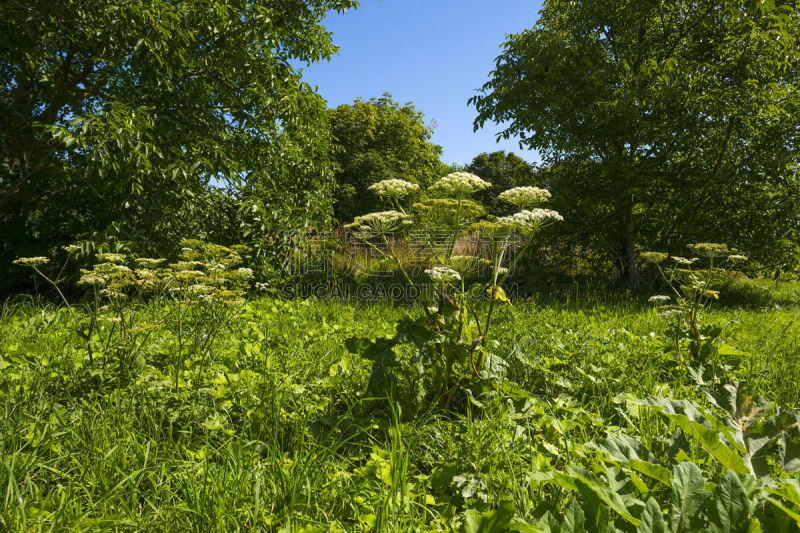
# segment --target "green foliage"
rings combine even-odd
[[[505,124],[504,137],[520,136],[524,145],[540,151],[551,167],[555,206],[568,220],[563,229],[585,247],[592,246],[614,262],[629,284],[637,284],[636,245],[675,251],[687,240],[727,240],[768,261],[779,238],[797,223],[798,135],[800,120],[800,96],[792,88],[800,69],[800,17],[795,2],[718,2],[710,0],[661,1],[655,0],[579,2],[552,0],[546,2],[536,27],[508,37],[489,81],[471,102],[477,109],[476,129],[489,121]]]
[[[367,101],[357,100],[352,105],[344,105],[328,110],[328,118],[334,139],[333,158],[337,166],[335,174],[336,187],[334,209],[335,217],[343,222],[372,211],[378,211],[385,207],[378,195],[368,190],[369,186],[382,180],[400,179],[425,187],[439,176],[441,147],[430,142],[434,130],[424,122],[424,115],[411,104],[401,105],[394,101],[388,93],[379,98],[373,98]]]
[[[513,216],[489,219],[473,224],[484,212],[482,206],[469,198],[492,185],[473,174],[458,171],[442,178],[427,189],[428,194],[446,197],[412,204],[415,218],[408,214],[398,200],[398,194],[410,189],[410,183],[395,179],[382,181],[373,186],[383,197],[392,197],[398,210],[373,213],[357,217],[354,222],[346,226],[387,260],[391,260],[407,283],[406,288],[422,292],[421,304],[425,315],[417,319],[407,318],[398,322],[395,337],[374,339],[352,338],[347,345],[350,351],[374,362],[368,390],[371,395],[394,397],[398,373],[417,375],[417,401],[436,402],[446,411],[456,395],[461,395],[460,401],[453,404],[452,409],[463,411],[470,403],[482,409],[484,399],[494,399],[498,394],[521,395],[515,384],[504,381],[507,364],[496,352],[497,341],[489,338],[496,302],[511,303],[502,286],[519,258],[509,259],[511,248],[518,243],[518,232],[522,239],[520,256],[530,247],[535,233],[561,218],[557,212],[533,207],[550,197],[544,190],[531,187],[514,188],[502,193],[500,198],[523,209]],[[435,259],[435,264],[424,270],[431,282],[428,287],[415,284],[397,252],[397,237],[406,235],[411,228],[421,238],[426,257]],[[461,256],[454,255],[459,238],[471,230],[486,241],[487,257],[479,255]],[[489,265],[489,278],[468,286],[465,280],[482,261]],[[476,309],[476,292],[478,296],[488,295],[490,302],[488,311],[482,318]],[[404,345],[410,345],[413,355],[410,364],[402,365],[397,353]],[[406,397],[404,405],[413,405]]]
[[[501,191],[522,186],[543,186],[542,178],[534,167],[512,152],[497,151],[490,153],[482,153],[475,157],[467,167],[467,171],[482,177],[494,185],[491,190],[482,191],[478,197],[480,201],[491,215],[502,216],[507,215],[513,212],[508,205],[498,201],[497,194]]]
[[[135,324],[155,324],[130,362],[130,380],[119,380],[113,357],[104,368],[100,351],[92,366],[67,309],[21,299],[0,309],[0,403],[5,414],[0,423],[0,527],[13,531],[36,529],[236,530],[415,531],[511,531],[526,532],[754,530],[798,531],[800,492],[795,476],[800,436],[788,421],[796,412],[780,405],[797,405],[800,369],[794,356],[800,337],[795,308],[758,310],[708,309],[711,320],[732,322],[724,341],[742,352],[727,372],[740,380],[700,385],[676,378],[653,332],[661,323],[653,308],[625,294],[582,288],[579,296],[569,292],[539,294],[536,304],[522,301],[498,307],[492,331],[497,354],[509,363],[505,375],[528,393],[524,400],[484,400],[484,408],[443,415],[440,409],[409,411],[392,402],[378,404],[364,390],[374,364],[346,351],[348,338],[391,338],[408,309],[376,304],[249,299],[233,321],[223,322],[214,334],[209,317],[194,325],[187,318],[183,336],[177,335],[178,309],[200,316],[203,302],[126,299],[127,319]],[[770,434],[763,456],[767,458],[769,477],[730,472],[705,447],[713,444],[690,424],[688,432],[653,406],[659,404],[718,434],[720,443],[745,460],[744,441],[754,450]],[[104,354],[122,346],[113,308],[100,309],[93,341],[112,340]],[[221,249],[193,243],[196,260],[207,260]],[[177,384],[173,372],[181,341],[186,357]],[[93,315],[90,307],[73,307],[83,324]],[[193,349],[211,335],[207,351]],[[411,309],[411,319],[424,318],[424,311]],[[410,354],[401,349],[392,353],[402,360]]]
[[[43,1],[3,3],[0,12],[3,28],[0,46],[0,258],[51,253],[57,246],[80,240],[132,242],[149,253],[165,253],[179,238],[199,236],[182,233],[177,240],[166,240],[182,230],[180,218],[204,218],[207,211],[187,213],[186,206],[205,207],[203,199],[216,186],[228,187],[231,197],[242,195],[277,214],[267,222],[272,233],[323,221],[329,215],[330,143],[323,100],[304,82],[293,63],[328,59],[337,51],[320,22],[326,13],[356,6],[352,0],[289,1],[273,6],[247,0],[179,3],[165,1],[129,2],[93,0],[56,2]],[[5,278],[8,264],[0,265]]]

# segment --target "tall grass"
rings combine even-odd
[[[502,498],[512,498],[518,517],[530,516],[543,499],[565,507],[570,498],[564,491],[544,489],[535,472],[582,459],[584,443],[603,436],[609,427],[633,424],[644,442],[661,438],[664,423],[656,415],[625,421],[625,398],[686,393],[657,340],[664,325],[637,296],[576,286],[555,296],[542,293],[502,308],[495,322],[511,378],[542,401],[519,413],[501,402],[462,416],[449,416],[428,408],[363,397],[369,366],[346,351],[343,340],[354,335],[390,335],[400,310],[389,305],[259,299],[249,303],[241,321],[223,333],[203,361],[186,367],[177,386],[166,369],[176,340],[161,332],[153,336],[136,360],[133,378],[123,383],[108,377],[114,368],[88,367],[82,344],[69,329],[69,317],[59,308],[24,299],[5,304],[0,313],[0,529],[11,531],[401,531],[445,529],[458,522],[465,508],[490,509]],[[734,375],[752,382],[770,399],[787,406],[800,406],[800,326],[796,309],[769,307],[744,309],[718,307],[709,311],[709,319],[730,322],[723,334],[724,342],[747,354],[738,361]],[[139,313],[159,314],[166,309],[145,307]]]

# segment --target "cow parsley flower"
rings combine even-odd
[[[671,319],[681,317],[686,313],[680,309],[676,308],[672,308],[659,312],[658,316],[665,319]]]
[[[733,255],[728,256],[728,259],[733,262],[744,262],[748,261],[748,257],[744,255],[735,254]]]
[[[502,224],[509,224],[522,229],[535,229],[543,226],[550,222],[559,221],[563,221],[563,217],[556,211],[547,209],[536,208],[531,210],[523,210],[511,216],[498,218],[498,222]]]
[[[673,256],[671,259],[676,263],[682,265],[689,265],[693,264],[699,260],[700,259],[696,258],[688,259],[683,257],[677,256]]]
[[[79,245],[73,244],[69,244],[71,245],[66,245],[61,248],[67,253],[70,254],[77,253],[81,251],[81,247]]]
[[[666,260],[669,256],[665,253],[649,251],[647,252],[641,252],[640,257],[644,263],[654,265],[659,264]]]
[[[156,267],[164,263],[166,260],[162,258],[154,259],[156,258],[149,258],[141,257],[143,258],[138,258],[134,261],[139,265],[145,267]]]
[[[410,216],[404,213],[392,210],[388,211],[371,213],[361,216],[356,217],[352,223],[345,226],[346,228],[358,233],[369,235],[374,234],[380,235],[397,231],[411,224],[412,220]]]
[[[455,172],[441,178],[429,188],[430,191],[454,197],[463,197],[491,187],[491,183],[484,180],[474,174],[466,172]]]
[[[99,253],[95,255],[100,262],[116,263],[122,263],[125,259],[124,255],[116,253]]]
[[[367,188],[382,197],[397,199],[404,197],[420,189],[419,185],[400,179],[388,179],[376,183]]]
[[[26,266],[34,268],[48,263],[51,261],[46,257],[36,256],[38,257],[22,257],[17,259],[13,261],[13,264],[21,266]]]
[[[662,295],[656,295],[649,298],[647,302],[655,304],[660,304],[668,302],[671,300],[670,296]]]
[[[731,252],[726,244],[710,243],[697,243],[695,244],[689,244],[688,247],[697,254],[706,257],[712,258],[726,256]]]
[[[444,283],[461,280],[461,275],[456,271],[448,267],[441,266],[437,266],[425,270],[425,273],[435,282],[440,283]]]
[[[521,209],[529,209],[535,206],[548,201],[552,196],[549,191],[537,187],[527,186],[517,187],[505,191],[498,196],[499,199],[516,206]]]

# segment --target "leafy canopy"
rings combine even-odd
[[[22,0],[0,4],[0,243],[0,256],[11,257],[66,242],[82,237],[158,240],[157,226],[212,186],[229,186],[273,208],[273,224],[298,224],[324,216],[330,175],[324,101],[302,79],[295,62],[308,63],[330,58],[336,51],[329,34],[319,23],[326,13],[358,6],[355,0],[283,0],[274,3],[249,0],[174,2],[163,0]]]
[[[346,221],[368,212],[380,210],[381,204],[377,195],[368,190],[369,186],[382,180],[401,179],[425,187],[439,177],[441,148],[430,141],[434,130],[424,122],[424,115],[411,104],[400,105],[387,93],[381,97],[364,101],[359,99],[353,103],[328,110],[328,116],[335,141],[334,159],[337,165],[336,177],[335,216],[339,221]]]
[[[635,263],[636,245],[653,243],[667,249],[687,240],[728,240],[733,232],[739,246],[766,251],[797,211],[792,197],[797,184],[800,101],[796,87],[800,65],[800,19],[794,2],[777,1],[641,0],[582,2],[548,0],[535,27],[509,37],[488,82],[470,102],[477,108],[476,129],[489,120],[506,125],[502,137],[520,136],[522,145],[540,150],[545,160],[560,171],[559,196],[570,199],[569,219],[601,233],[608,256],[616,261],[632,283],[636,281]],[[569,205],[558,207],[569,216]]]

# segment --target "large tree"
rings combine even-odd
[[[330,58],[336,49],[320,21],[331,10],[341,11],[358,4],[353,0],[196,0],[185,2],[166,0],[14,0],[0,3],[0,263],[18,253],[45,253],[47,248],[81,237],[118,238],[147,242],[159,239],[158,231],[176,210],[181,210],[211,187],[229,187],[271,209],[274,224],[302,225],[305,219],[325,216],[331,174],[329,159],[330,144],[323,100],[303,81],[296,65]]]
[[[797,213],[795,202],[800,139],[800,96],[796,90],[800,64],[800,20],[795,1],[711,0],[602,0],[591,2],[547,0],[535,28],[508,37],[490,80],[471,101],[477,109],[476,129],[489,120],[506,124],[503,137],[520,136],[522,144],[539,150],[561,178],[552,191],[575,209],[573,220],[598,233],[629,284],[637,284],[637,245],[674,249],[687,239],[734,236],[736,244],[754,248],[767,247],[769,239],[786,229],[786,222]]]
[[[334,157],[338,167],[336,172],[335,215],[339,221],[347,222],[354,217],[380,208],[380,199],[367,190],[368,186],[381,180],[396,178],[426,186],[439,174],[443,165],[439,162],[442,148],[430,141],[434,130],[424,121],[424,115],[411,104],[400,105],[387,93],[380,97],[364,101],[360,99],[349,105],[342,105],[327,112],[335,142]]]

